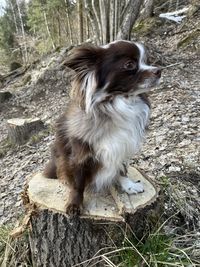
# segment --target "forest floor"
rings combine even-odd
[[[150,97],[152,108],[152,113],[145,143],[140,154],[133,159],[133,164],[141,169],[163,187],[165,208],[163,216],[166,219],[171,218],[165,226],[167,232],[187,235],[192,232],[195,236],[196,248],[200,256],[200,246],[199,242],[200,234],[200,104],[200,58],[198,52],[199,32],[185,44],[184,40],[191,35],[191,28],[197,29],[197,19],[193,18],[189,22],[178,25],[171,22],[164,23],[157,31],[138,38],[146,44],[150,51],[150,56],[155,63],[163,67],[162,80],[160,86],[151,92]],[[13,224],[24,213],[20,195],[28,177],[35,172],[42,170],[50,155],[50,146],[54,139],[54,125],[55,121],[63,111],[69,100],[70,81],[71,73],[63,70],[58,66],[65,55],[64,49],[60,52],[56,52],[44,57],[41,61],[33,66],[22,76],[14,79],[0,90],[11,91],[15,96],[0,106],[0,176],[1,182],[0,193],[0,225]],[[12,146],[7,139],[7,120],[15,117],[38,117],[45,122],[46,129],[35,135],[26,143],[20,146]]]

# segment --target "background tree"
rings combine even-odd
[[[81,0],[79,0],[77,1],[78,9],[79,25],[79,42],[82,43],[84,39],[83,24],[83,1]]]
[[[59,47],[79,44],[87,40],[101,45],[117,39],[130,39],[133,26],[139,15],[144,0],[79,0],[75,1],[71,0],[32,0],[28,1],[22,0],[7,0],[3,16],[0,17],[0,47],[5,50],[7,55],[11,58],[15,58],[25,64],[35,59],[35,57],[48,52],[57,47]],[[152,9],[154,4],[154,0],[146,0],[145,9]]]
[[[29,28],[27,24],[27,5],[25,0],[6,0],[6,6],[4,10],[4,14],[0,18],[0,45],[1,49],[5,52],[9,61],[17,60],[23,63],[27,63],[28,59],[27,41],[26,37],[29,32]]]

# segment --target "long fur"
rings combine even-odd
[[[106,103],[100,107],[100,110],[95,110],[95,106],[89,113],[83,113],[78,107],[71,118],[68,119],[63,126],[63,130],[69,135],[88,143],[93,149],[96,158],[103,166],[99,171],[94,178],[93,184],[98,192],[103,186],[107,186],[111,184],[113,179],[117,176],[123,167],[123,163],[129,160],[133,155],[139,151],[142,142],[144,138],[145,127],[146,127],[148,121],[150,110],[148,105],[139,97],[124,98],[123,96],[117,96],[112,103]]]
[[[139,150],[144,139],[145,130],[150,114],[150,105],[147,97],[144,93],[157,84],[160,77],[160,70],[154,67],[145,64],[145,52],[143,48],[140,44],[122,41],[117,41],[103,47],[83,46],[74,51],[71,57],[65,61],[65,65],[73,69],[76,73],[73,85],[73,90],[72,99],[65,113],[57,123],[57,131],[56,140],[53,151],[52,159],[45,170],[45,176],[53,178],[56,176],[71,186],[71,193],[69,202],[67,206],[67,212],[70,214],[78,213],[83,200],[83,195],[85,188],[92,188],[97,191],[109,186],[120,176],[126,177],[126,170],[125,165]],[[122,182],[127,184],[127,179],[123,177]]]

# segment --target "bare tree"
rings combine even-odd
[[[102,43],[104,44],[110,41],[110,32],[109,27],[110,27],[109,23],[110,9],[110,1],[108,0],[99,0],[99,13],[101,29]]]
[[[55,49],[55,45],[50,31],[47,18],[46,11],[44,7],[44,4],[42,0],[41,2],[41,7],[45,23],[46,27],[46,29],[47,33],[52,45],[53,49]]]
[[[127,39],[129,40],[131,36],[131,31],[134,24],[139,15],[140,9],[143,3],[143,0],[132,0],[128,1],[126,6],[125,7],[121,17],[121,22],[119,30],[117,34],[117,39]]]
[[[99,4],[99,1],[92,0],[92,4],[93,14],[94,20],[96,25],[95,26],[96,29],[98,29],[97,32],[100,43],[103,43],[102,28],[102,26],[100,20],[100,13],[98,9],[97,8],[97,3]],[[98,6],[99,9],[99,5]]]
[[[67,20],[67,22],[69,33],[70,44],[73,44],[72,32],[72,28],[69,16],[69,10],[67,0],[63,0],[65,1],[65,8]]]
[[[78,0],[77,4],[78,6],[78,10],[79,26],[79,43],[82,43],[84,38],[83,37],[84,33],[83,35],[83,2],[82,0]]]
[[[19,29],[18,28],[16,16],[14,7],[13,3],[14,5],[13,1],[10,1],[9,3],[12,11],[13,19],[15,26],[16,32],[18,35]]]
[[[89,14],[90,21],[97,34],[98,38],[98,43],[103,44],[116,39],[130,39],[131,35],[131,31],[134,24],[139,15],[140,9],[143,3],[143,0],[126,0],[122,1],[118,0],[85,0],[86,8],[88,16]]]
[[[23,48],[24,54],[23,52],[24,63],[27,63],[28,59],[27,46],[25,33],[24,29],[24,25],[21,12],[18,0],[16,0],[16,3],[18,11],[20,21],[21,31],[23,40],[23,44],[24,50]]]
[[[153,16],[154,6],[155,0],[145,0],[144,4],[144,8],[142,12],[142,19],[148,18]]]

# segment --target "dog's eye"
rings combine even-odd
[[[129,61],[124,64],[124,68],[127,70],[136,70],[137,68],[137,63],[133,61]]]

